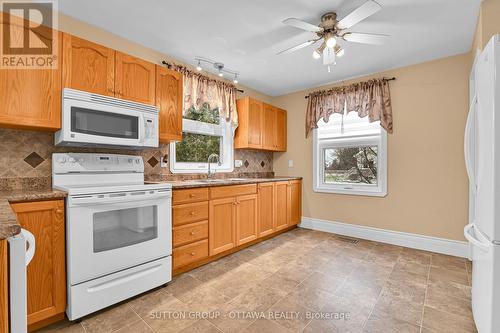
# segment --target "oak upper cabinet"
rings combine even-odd
[[[235,138],[235,148],[244,148],[259,149],[271,151],[286,151],[287,130],[286,129],[286,111],[273,106],[251,98],[246,97],[241,99],[237,100],[237,107],[239,119],[239,125],[236,131]]]
[[[115,96],[115,51],[107,47],[67,34],[63,34],[63,73],[62,75],[63,87],[75,89],[107,96]]]
[[[59,62],[56,69],[26,69],[22,68],[16,69],[0,69],[0,99],[1,103],[0,120],[0,127],[5,127],[25,129],[56,131],[61,128],[61,66]],[[62,33],[41,26],[41,38],[49,40],[58,33],[58,54],[61,55],[62,51],[61,43]],[[11,33],[16,31],[20,35],[25,32],[23,21],[12,16],[10,23],[12,28]],[[6,21],[2,20],[0,28],[4,31],[9,31],[6,25]]]
[[[259,183],[258,186],[258,225],[259,237],[261,237],[273,233],[275,229],[275,208],[274,208],[276,200],[275,199],[275,188],[274,183]]]
[[[230,249],[236,246],[236,199],[233,197],[211,200],[209,206],[209,254],[214,255]]]
[[[159,138],[160,142],[178,141],[182,140],[182,126],[183,94],[183,88],[182,75],[178,72],[156,65],[156,105],[159,109]]]
[[[287,115],[286,111],[275,107],[275,150],[283,152],[287,150]]]
[[[11,205],[22,227],[32,233],[36,240],[36,251],[33,259],[27,269],[27,300],[28,322],[30,329],[35,329],[45,322],[49,321],[51,317],[64,316],[66,305],[66,283],[65,260],[65,235],[64,212],[64,200],[17,203]]]
[[[301,221],[301,212],[302,214],[301,207],[301,180],[293,180],[289,182],[288,187],[287,200],[288,222],[289,225],[298,225]]]
[[[238,127],[236,130],[235,139],[235,148],[246,148],[263,149],[263,135],[262,131],[263,119],[263,102],[247,97],[244,98],[237,100],[238,122],[239,122]]]
[[[236,231],[237,245],[241,245],[251,241],[257,239],[258,235],[258,203],[256,194],[250,194],[252,195],[240,196],[236,198]]]
[[[290,206],[288,202],[288,188],[289,182],[275,182],[275,205],[274,205],[276,220],[275,225],[276,230],[280,230],[288,227],[288,223],[289,217],[288,210]]]
[[[155,104],[155,85],[156,65],[150,62],[116,51],[115,60],[115,96],[124,99],[147,104]]]
[[[264,104],[264,121],[262,129],[263,137],[263,148],[267,150],[276,150],[276,119],[277,121],[276,114],[276,108],[273,106],[268,104]]]

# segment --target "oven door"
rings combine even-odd
[[[78,143],[97,144],[128,146],[142,146],[144,139],[144,118],[142,112],[112,105],[95,103],[80,100],[68,99],[64,99],[63,108],[63,137],[61,141]]]
[[[102,276],[171,255],[171,191],[143,191],[111,193],[103,195],[72,196],[68,200],[67,243],[68,251],[68,274],[71,285],[78,284]]]

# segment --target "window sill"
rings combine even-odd
[[[387,196],[387,190],[382,190],[378,191],[378,190],[369,191],[357,189],[343,189],[339,188],[319,187],[314,187],[313,190],[314,192],[319,193],[339,194],[344,195],[366,196],[379,197],[383,197]]]

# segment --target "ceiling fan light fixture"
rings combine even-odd
[[[336,47],[337,41],[334,35],[331,34],[327,36],[325,40],[326,40],[326,45],[330,48]]]
[[[233,81],[234,84],[238,84],[237,74],[235,74]]]
[[[199,59],[196,67],[197,72],[198,71],[202,71],[201,63]]]

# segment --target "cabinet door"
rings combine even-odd
[[[210,201],[209,210],[209,254],[214,255],[230,249],[236,246],[236,239],[235,220],[236,200],[234,197],[228,198],[213,200]]]
[[[262,183],[258,185],[258,225],[259,237],[267,235],[271,233],[275,230],[275,215],[274,206],[275,200],[274,187],[274,183]]]
[[[275,182],[275,206],[276,226],[276,230],[280,230],[288,227],[289,214],[288,205],[287,200],[288,202],[288,182]]]
[[[27,269],[27,299],[28,325],[32,326],[37,323],[56,315],[64,313],[66,304],[65,246],[64,201],[58,200],[54,201],[44,201],[12,204],[12,208],[16,214],[21,227],[29,231],[35,236],[36,244],[35,254]]]
[[[146,61],[120,52],[116,52],[115,71],[115,95],[120,98],[137,102],[155,105],[155,82],[156,68],[155,64]]]
[[[59,63],[56,69],[0,69],[0,100],[2,105],[0,113],[0,126],[15,128],[50,130],[54,131],[60,129],[61,125],[61,67]],[[62,34],[54,31],[54,34],[59,34],[59,57],[62,53],[61,40]],[[47,40],[51,35],[47,27],[47,31],[42,30],[43,33],[47,32]],[[20,31],[24,28],[22,22],[18,22]],[[17,25],[16,20],[12,20],[11,23]],[[2,30],[8,28],[2,26]],[[2,21],[2,25],[6,22]]]
[[[263,125],[262,129],[263,137],[263,148],[269,150],[276,150],[276,135],[275,131],[276,125],[276,109],[272,106],[264,103],[263,114],[264,114],[263,119]]]
[[[65,87],[108,96],[115,96],[115,86],[114,82],[115,66],[115,51],[109,48],[76,37],[68,34],[63,34],[63,86]]]
[[[241,245],[256,239],[258,235],[258,210],[257,197],[256,193],[251,195],[241,196],[237,197],[236,208],[236,225],[237,245]]]
[[[275,151],[286,151],[287,147],[287,114],[285,110],[280,109],[276,108],[275,111],[276,118],[275,133]]]
[[[178,141],[182,140],[182,126],[183,94],[183,88],[182,75],[178,72],[160,66],[156,66],[156,105],[159,109],[159,138],[160,142]]]
[[[263,112],[263,103],[257,100],[249,99],[248,110],[248,144],[249,148],[262,148],[262,134]]]
[[[288,185],[288,194],[287,203],[288,207],[287,209],[289,213],[289,218],[288,225],[294,225],[299,224],[301,220],[301,181],[298,180],[294,181],[290,181]]]

